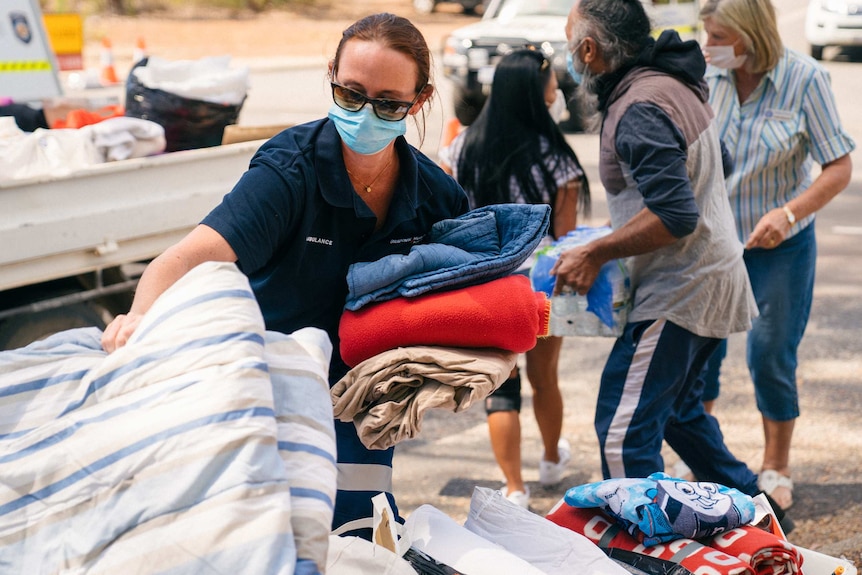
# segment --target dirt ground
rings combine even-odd
[[[462,14],[457,6],[444,5],[431,15],[416,15],[409,0],[349,0],[330,8],[303,12],[279,11],[258,15],[244,15],[238,18],[213,17],[191,12],[169,16],[128,18],[112,16],[90,16],[85,21],[85,67],[99,68],[101,38],[108,37],[113,44],[113,56],[119,72],[128,71],[137,39],[141,37],[145,41],[148,53],[171,59],[181,59],[228,54],[235,58],[318,57],[331,57],[344,28],[359,17],[373,12],[388,11],[408,17],[419,26],[433,50],[438,50],[445,35],[449,30],[476,21],[479,17]],[[859,565],[862,560],[862,505],[858,505],[858,498],[845,493],[851,503],[842,507],[840,502],[812,500],[800,509],[794,509],[797,527],[791,538],[794,543],[804,547],[842,554]],[[858,546],[851,544],[852,554],[844,547],[839,551],[829,544],[839,541],[845,541],[860,537]],[[833,511],[825,516],[818,511],[830,506]]]
[[[85,67],[99,68],[102,38],[109,38],[113,57],[119,72],[130,67],[137,40],[143,39],[148,53],[173,60],[228,54],[235,58],[318,57],[332,57],[344,29],[358,18],[371,13],[389,11],[409,18],[420,28],[432,50],[438,49],[448,31],[477,20],[479,16],[463,14],[459,6],[452,4],[441,4],[434,13],[427,15],[416,14],[409,0],[349,0],[334,7],[297,12],[289,11],[273,11],[258,15],[248,14],[233,18],[203,15],[199,12],[159,16],[120,17],[116,16],[91,16],[85,19],[84,30],[85,41],[84,54]]]

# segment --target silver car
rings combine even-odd
[[[808,8],[805,26],[806,39],[810,45],[810,55],[817,60],[822,60],[824,48],[828,46],[837,46],[841,47],[862,46],[862,0],[810,0]]]

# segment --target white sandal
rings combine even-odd
[[[762,470],[758,478],[758,488],[772,497],[772,494],[777,487],[785,487],[790,493],[790,503],[782,509],[787,509],[791,507],[793,503],[792,495],[793,491],[793,482],[791,478],[773,469]]]

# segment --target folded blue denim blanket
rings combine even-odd
[[[513,272],[531,255],[549,228],[551,207],[544,204],[499,204],[472,210],[457,218],[442,220],[432,226],[426,243],[413,246],[408,254],[393,254],[372,262],[358,262],[350,267],[347,278],[349,288],[346,309],[355,311],[370,303],[390,300],[400,296],[413,297],[433,291],[469,286],[503,277]]]

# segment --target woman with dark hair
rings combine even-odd
[[[508,54],[497,64],[490,97],[474,123],[455,138],[449,147],[440,152],[444,170],[450,171],[464,188],[473,208],[502,203],[549,204],[552,208],[550,235],[544,245],[575,228],[579,208],[589,210],[589,189],[587,179],[574,152],[565,140],[550,111],[566,107],[550,62],[540,51],[521,49]],[[549,337],[538,341],[535,348],[526,353],[527,377],[533,389],[533,406],[545,450],[539,464],[539,480],[544,486],[560,483],[570,458],[569,444],[562,437],[563,403],[558,384],[557,368],[562,342],[562,337]],[[506,481],[504,496],[526,508],[529,502],[529,492],[521,475],[520,432],[521,380],[517,367],[506,382],[485,400],[492,448]]]
[[[352,263],[374,261],[389,254],[407,254],[414,243],[428,234],[435,222],[463,215],[469,207],[462,189],[433,162],[404,139],[407,117],[419,115],[432,95],[430,51],[420,31],[406,18],[384,13],[365,17],[346,29],[329,68],[333,101],[327,118],[292,127],[273,137],[257,151],[248,169],[228,195],[193,231],[150,263],[141,279],[129,314],[118,316],[106,329],[101,342],[108,353],[126,343],[155,299],[188,271],[206,261],[235,262],[249,278],[268,330],[290,333],[306,326],[325,330],[334,344],[328,377],[332,386],[349,371],[339,354],[338,327],[348,293],[347,274]],[[383,491],[398,514],[391,492],[393,448],[371,451],[362,446],[353,423],[335,422],[338,461],[338,489],[334,505],[333,528],[372,516],[371,497]],[[347,534],[371,535],[368,529]]]

